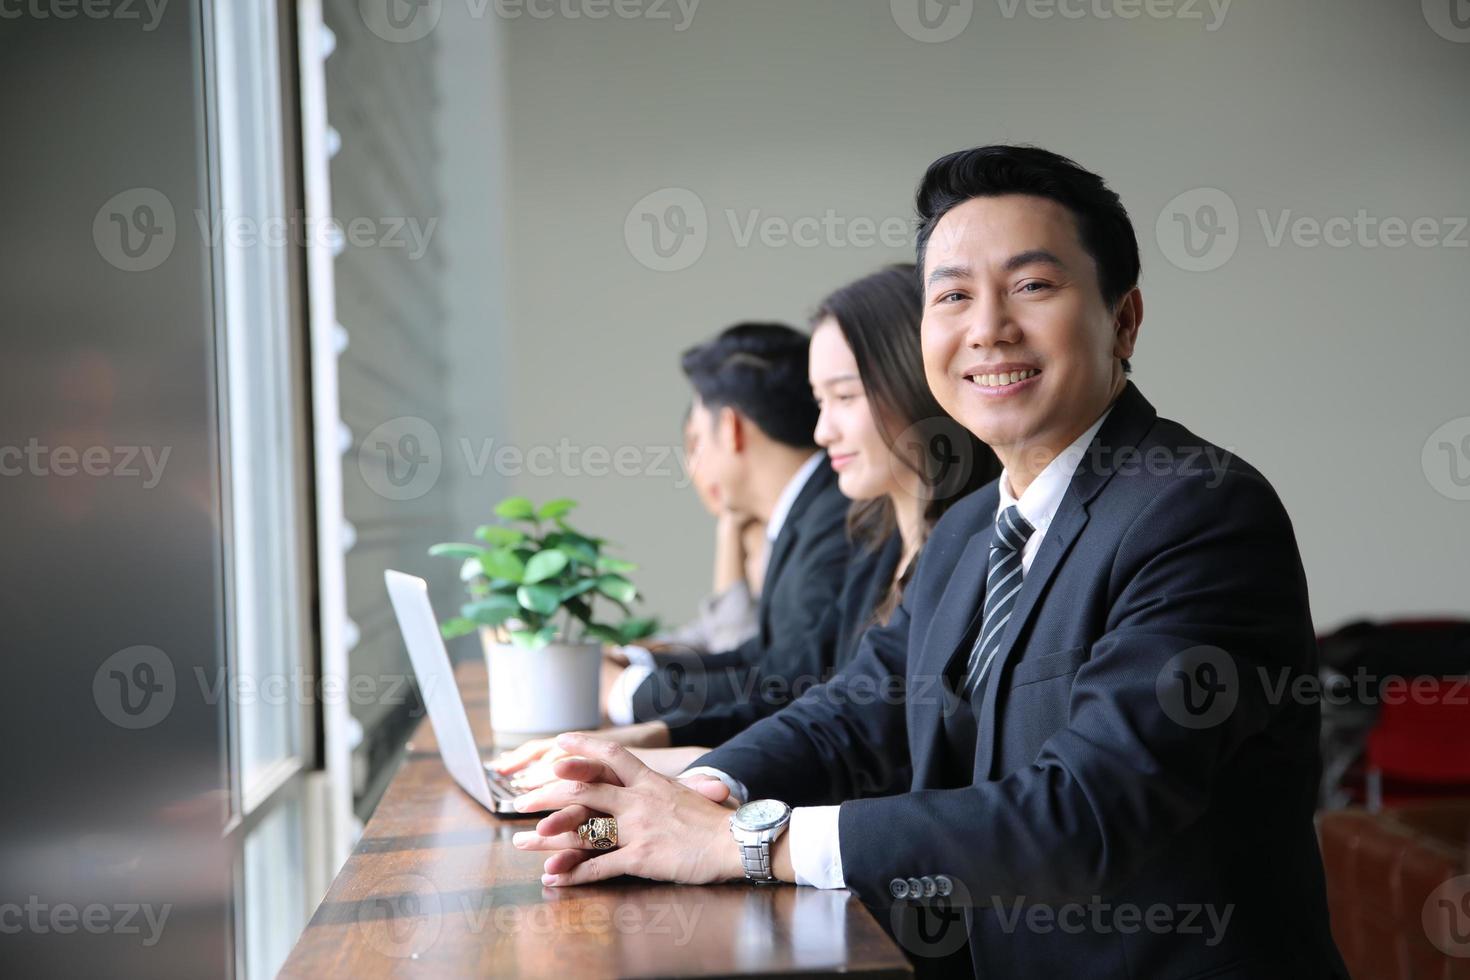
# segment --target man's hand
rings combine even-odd
[[[512,840],[518,849],[554,851],[545,863],[542,884],[558,886],[584,884],[626,874],[664,881],[703,883],[744,878],[739,852],[729,828],[729,811],[719,804],[729,793],[722,782],[707,776],[690,777],[689,786],[650,770],[620,744],[592,735],[574,733],[558,737],[558,747],[569,754],[551,766],[559,780],[520,796],[515,803],[518,811],[558,810],[540,821],[535,830],[517,833]],[[590,817],[605,814],[617,818],[619,846],[611,851],[593,851],[577,837],[576,829]]]

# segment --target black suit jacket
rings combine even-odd
[[[789,704],[800,693],[831,675],[840,623],[838,603],[850,554],[845,523],[849,501],[842,494],[825,454],[797,495],[770,550],[758,605],[758,634],[733,650],[711,653],[655,655],[660,668],[639,686],[632,701],[637,721],[660,718],[668,722],[673,745],[717,745]]]
[[[953,658],[965,657],[980,603],[999,490],[994,482],[952,508],[931,534],[900,608],[887,626],[867,631],[853,664],[828,683],[699,761],[742,779],[753,795],[807,805],[840,802],[840,849],[846,885],[896,925],[909,914],[959,908],[976,974],[989,977],[1294,978],[1347,976],[1330,936],[1313,811],[1318,768],[1318,705],[1289,696],[1292,679],[1315,674],[1316,652],[1304,575],[1289,519],[1272,487],[1256,469],[1163,418],[1129,382],[1074,475],[1017,596],[978,714],[973,769],[968,780],[944,773],[944,713],[955,705],[942,679]],[[908,946],[920,955],[941,953],[932,925]],[[887,780],[888,797],[852,799],[864,782]],[[913,763],[908,786],[890,780],[896,758]],[[872,696],[889,679],[902,679],[905,698]],[[1213,929],[1206,910],[1228,921]]]

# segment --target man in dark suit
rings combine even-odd
[[[527,810],[564,806],[516,844],[550,851],[544,882],[563,886],[625,873],[684,882],[772,877],[855,892],[886,920],[920,965],[966,947],[974,974],[989,977],[1346,977],[1328,929],[1323,876],[1312,820],[1318,765],[1318,704],[1291,696],[1295,679],[1315,674],[1316,654],[1304,575],[1289,519],[1271,486],[1253,467],[1159,415],[1127,377],[1142,314],[1137,239],[1119,199],[1096,175],[1039,148],[985,147],[946,156],[931,166],[918,192],[926,374],[940,405],[995,450],[1006,467],[1000,478],[950,510],[932,533],[899,609],[885,627],[868,630],[855,661],[832,681],[708,755],[682,781],[720,780],[744,804],[730,820],[706,782],[698,792],[650,772],[618,746],[571,736],[555,782],[525,799]],[[621,848],[592,858],[570,831],[595,811],[616,817]],[[912,779],[881,798],[855,799],[854,786],[881,781],[907,761]]]
[[[850,551],[844,523],[849,505],[826,458],[813,439],[818,413],[807,375],[809,337],[792,328],[772,323],[741,323],[686,351],[680,364],[696,395],[689,426],[695,437],[690,461],[708,472],[726,508],[765,525],[768,547],[757,612],[758,634],[732,650],[708,652],[622,648],[630,662],[609,686],[606,711],[616,727],[602,733],[625,744],[644,747],[717,745],[790,703],[796,694],[832,673],[840,624],[838,603]],[[504,773],[524,768],[552,749],[551,740],[534,740],[495,762]]]

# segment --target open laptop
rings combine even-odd
[[[385,570],[385,581],[444,763],[450,774],[463,790],[496,815],[531,816],[515,812],[513,805],[515,798],[529,789],[520,785],[515,777],[503,776],[488,767],[481,758],[428,595],[427,584],[423,579],[393,570]]]

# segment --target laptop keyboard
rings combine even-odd
[[[504,775],[486,764],[487,779],[492,796],[499,800],[512,800],[536,787],[524,785],[521,780],[521,773]]]

